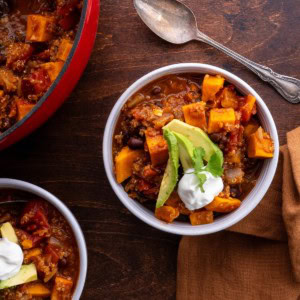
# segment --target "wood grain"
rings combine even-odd
[[[255,88],[267,104],[277,124],[281,145],[286,141],[286,132],[300,125],[300,106],[287,103],[269,86],[261,81],[243,66],[207,45],[194,42],[180,46],[171,45],[161,40],[149,31],[140,20],[136,14],[131,0],[101,0],[101,18],[94,50],[87,68],[79,83],[67,101],[51,120],[28,138],[0,154],[0,177],[9,177],[25,180],[39,185],[53,193],[68,205],[80,222],[87,241],[89,252],[89,272],[83,299],[174,299],[176,288],[176,262],[179,237],[157,231],[139,221],[124,208],[112,191],[104,173],[101,143],[105,124],[109,113],[121,93],[138,78],[156,68],[170,64],[184,62],[199,62],[212,64],[226,69],[239,76]],[[297,0],[184,0],[195,11],[201,30],[220,42],[255,61],[269,66],[280,73],[300,78],[300,7]]]

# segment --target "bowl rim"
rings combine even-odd
[[[271,114],[268,108],[262,99],[255,90],[239,77],[221,68],[206,64],[194,63],[181,63],[167,66],[157,69],[145,75],[133,83],[120,97],[115,104],[108,118],[105,128],[103,140],[103,158],[105,171],[108,179],[113,190],[119,199],[131,213],[149,225],[160,230],[174,234],[185,235],[202,235],[217,232],[225,229],[235,224],[244,218],[257,206],[264,196],[268,189],[273,179],[277,168],[279,153],[279,143],[277,129]],[[253,95],[257,100],[259,118],[262,124],[270,134],[274,142],[274,157],[269,160],[265,160],[263,166],[256,184],[251,191],[243,201],[241,207],[235,211],[219,218],[210,224],[194,226],[189,224],[187,226],[179,222],[168,224],[155,218],[154,214],[137,202],[129,197],[121,185],[116,182],[113,170],[112,145],[112,139],[116,123],[118,119],[121,109],[126,101],[136,92],[146,85],[168,74],[179,74],[181,73],[218,74],[225,77],[226,81],[232,83],[244,94],[248,93]]]
[[[55,196],[46,190],[36,185],[23,181],[14,179],[4,178],[0,178],[0,189],[8,189],[19,190],[27,192],[37,196],[48,202],[56,208],[64,217],[67,221],[71,228],[74,234],[78,249],[80,262],[79,267],[79,274],[76,285],[73,295],[73,300],[79,300],[81,295],[82,294],[86,279],[88,262],[87,248],[84,236],[80,226],[78,222],[68,207],[60,200]]]

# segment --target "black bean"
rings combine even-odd
[[[222,138],[222,134],[218,133],[214,133],[210,134],[210,139],[214,142],[219,142]]]
[[[65,267],[67,264],[67,260],[65,258],[61,258],[63,259],[59,260],[59,264],[61,267]]]
[[[161,93],[162,89],[160,88],[162,87],[156,86],[152,89],[152,94],[155,95],[159,95],[157,94]]]
[[[2,16],[9,13],[10,9],[11,9],[11,5],[12,5],[11,1],[4,0],[0,0],[0,16]]]
[[[132,149],[140,149],[144,147],[144,144],[143,140],[135,137],[131,137],[128,142],[128,146]]]
[[[241,190],[239,186],[231,186],[230,189],[230,196],[234,198],[239,198],[241,195]]]

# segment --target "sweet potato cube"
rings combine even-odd
[[[64,39],[62,39],[62,40],[59,47],[57,55],[57,59],[58,59],[65,62],[67,59],[72,48],[73,44],[70,40]]]
[[[126,146],[121,149],[121,150],[115,158],[115,171],[118,184],[119,183],[121,183],[132,175],[133,169],[132,169],[134,161],[140,157],[142,156],[143,151],[141,150],[133,150]]]
[[[201,225],[206,224],[213,223],[214,218],[213,216],[213,212],[211,211],[206,210],[202,210],[200,211],[196,211],[192,213],[189,215],[190,221],[192,225]]]
[[[237,109],[239,105],[239,103],[237,95],[233,89],[229,87],[225,87],[222,92],[220,96],[221,104],[223,108],[230,108]]]
[[[73,281],[70,279],[68,279],[58,276],[55,278],[55,282],[51,295],[51,300],[60,300],[67,299],[71,298],[71,294],[73,285]]]
[[[38,256],[42,254],[42,250],[39,248],[35,248],[30,250],[24,255],[24,257],[27,261],[28,260],[34,257]]]
[[[26,239],[22,241],[21,244],[24,250],[25,249],[31,249],[33,247],[33,243],[32,240],[28,239]]]
[[[170,206],[163,206],[159,208],[156,208],[155,213],[156,218],[157,218],[163,221],[168,223],[172,223],[179,215],[180,214],[178,209]]]
[[[55,81],[55,80],[59,74],[64,64],[65,63],[58,61],[60,62],[51,62],[42,64],[41,67],[47,71],[50,78],[51,82]]]
[[[4,95],[4,91],[2,90],[0,90],[0,97],[3,97]]]
[[[33,108],[35,105],[28,102],[22,99],[18,99],[16,100],[17,112],[17,120],[19,121],[23,119]]]
[[[166,202],[166,205],[171,207],[176,208],[178,209],[180,214],[187,215],[188,215],[192,212],[186,208],[184,203],[183,202],[180,198],[177,192],[178,191],[174,191],[170,196]]]
[[[214,101],[216,100],[216,94],[223,88],[225,80],[224,78],[218,75],[214,76],[210,75],[205,75],[202,86],[202,100],[206,102],[207,101],[209,100]]]
[[[198,103],[194,103],[187,105],[183,106],[182,109],[184,114],[185,122],[190,125],[206,130],[207,128],[207,124],[205,110],[206,103],[204,102],[196,102]]]
[[[234,163],[237,164],[241,163],[242,158],[242,154],[240,149],[235,150],[237,151],[233,151],[228,154],[226,161],[230,163]]]
[[[235,112],[233,108],[225,108],[217,109],[219,108],[215,108],[210,110],[209,120],[208,129],[208,133],[215,133],[219,132],[223,130],[228,130],[235,125],[236,119]]]
[[[274,153],[274,144],[269,134],[265,132],[262,128],[263,127],[259,127],[257,131],[255,133],[251,134],[248,140],[248,157],[253,158],[272,158]]]
[[[51,294],[50,290],[43,284],[41,283],[33,283],[26,286],[26,288],[27,292],[33,297],[37,297],[46,298],[50,296]]]
[[[55,18],[47,16],[37,15],[28,15],[27,20],[27,26],[26,39],[27,41],[38,42],[44,42],[49,41],[52,37],[53,32],[52,27],[54,26],[55,22]]]
[[[241,110],[241,118],[243,122],[248,122],[250,119],[252,115],[252,114],[256,113],[256,99],[254,96],[250,95],[248,95],[245,100],[245,104],[241,107],[240,112]]]
[[[250,122],[245,126],[244,131],[244,136],[247,138],[249,138],[252,134],[256,132],[259,127],[259,126],[258,122],[254,121],[255,120],[250,120]]]
[[[146,140],[150,155],[151,159],[151,162],[153,166],[157,166],[166,163],[168,159],[168,147],[167,143],[163,137],[162,135],[155,135],[152,130],[147,129],[146,132]]]
[[[215,197],[213,201],[205,207],[206,209],[210,211],[224,213],[228,213],[236,209],[241,206],[241,202],[239,199],[231,198],[226,199],[228,198]]]

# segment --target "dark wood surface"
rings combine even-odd
[[[261,81],[244,67],[209,46],[195,42],[180,46],[171,45],[159,39],[146,28],[135,13],[131,0],[102,0],[100,23],[94,50],[87,68],[79,83],[67,101],[50,121],[29,137],[0,154],[0,177],[9,177],[28,181],[37,184],[53,193],[67,204],[78,219],[86,237],[89,253],[89,266],[87,282],[82,299],[174,299],[176,288],[176,262],[179,237],[157,231],[139,221],[123,207],[111,189],[104,173],[101,142],[107,117],[115,102],[123,91],[138,78],[150,71],[169,64],[184,62],[199,62],[211,64],[227,69],[248,82],[265,100],[277,124],[281,144],[285,143],[285,133],[300,124],[300,105],[288,104],[269,86]],[[280,73],[300,78],[300,7],[297,0],[184,0],[194,10],[202,31],[231,48],[255,61],[269,66]]]

